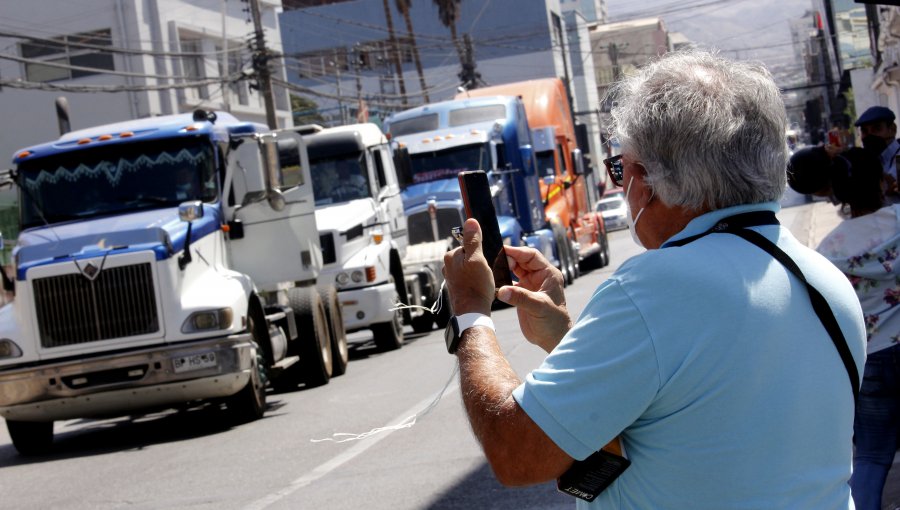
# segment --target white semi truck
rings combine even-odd
[[[403,346],[403,316],[418,331],[430,328],[436,317],[422,309],[402,310],[395,306],[401,303],[431,307],[440,292],[440,276],[442,260],[431,260],[425,269],[419,265],[406,266],[409,233],[400,190],[409,180],[403,170],[409,166],[404,151],[395,151],[377,125],[366,123],[319,130],[304,137],[308,150],[316,204],[316,221],[319,227],[324,266],[319,278],[320,284],[337,286],[346,331],[371,329],[376,347],[381,350],[393,350]],[[438,321],[448,313],[446,308],[436,316]]]
[[[66,134],[57,140],[18,151],[6,179],[19,189],[21,229],[14,252],[14,278],[4,277],[4,287],[15,292],[15,299],[0,310],[0,414],[5,420],[14,445],[22,454],[42,453],[52,446],[54,420],[131,414],[203,401],[223,404],[235,422],[255,420],[265,413],[267,382],[291,389],[301,382],[315,387],[346,370],[346,339],[333,286],[316,284],[323,263],[314,211],[313,187],[303,139],[297,130],[272,131],[259,124],[242,122],[228,114],[199,111],[189,114],[151,118],[100,126]]]

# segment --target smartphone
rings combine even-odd
[[[482,251],[492,270],[496,289],[506,285],[512,285],[511,275],[507,259],[503,247],[503,243],[486,173],[480,171],[463,171],[458,174],[459,184],[467,218],[475,218],[481,226],[482,234]]]

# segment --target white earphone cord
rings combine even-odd
[[[361,433],[351,433],[339,432],[332,434],[331,438],[315,439],[311,439],[311,442],[325,442],[329,441],[337,443],[341,443],[351,441],[361,440],[382,432],[402,429],[412,427],[418,419],[427,415],[434,409],[443,396],[445,392],[458,373],[459,369],[458,361],[455,363],[448,379],[442,388],[434,397],[431,402],[420,411],[406,418],[397,424],[388,426],[374,428],[367,432]],[[439,313],[443,305],[442,300],[443,292],[446,282],[445,280],[441,285],[438,298],[430,308],[426,306],[405,304],[399,302],[393,307],[388,310],[392,311],[407,309],[421,309],[429,313],[435,314]]]

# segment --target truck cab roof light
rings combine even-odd
[[[125,131],[127,132],[123,132],[118,136],[121,138],[126,138],[133,137],[134,135],[134,133],[130,131]]]
[[[84,138],[80,139],[76,142],[78,145],[82,145],[90,143],[92,140],[89,138]]]
[[[15,157],[18,159],[26,158],[32,154],[32,152],[28,151],[24,151],[20,153]]]
[[[98,141],[105,141],[109,140],[113,138],[112,135],[108,134],[105,134],[98,137]]]

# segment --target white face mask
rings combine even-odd
[[[641,215],[644,211],[644,207],[640,209],[635,217],[633,219],[630,203],[628,199],[631,187],[634,177],[632,176],[625,191],[626,213],[626,220],[630,234],[634,242],[641,248],[645,248],[637,235],[635,227]]]

